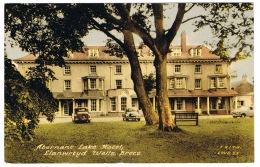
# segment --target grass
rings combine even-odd
[[[200,120],[199,126],[179,126],[183,131],[180,133],[170,133],[158,131],[157,126],[145,126],[145,122],[106,122],[83,124],[66,123],[46,124],[40,124],[40,126],[36,131],[36,139],[32,142],[27,141],[22,144],[18,142],[11,143],[11,147],[5,148],[5,161],[9,163],[101,163],[115,163],[119,162],[130,163],[220,163],[254,162],[254,119],[247,118],[243,119],[216,119]],[[48,146],[74,146],[71,150],[62,150],[48,149],[57,152],[78,152],[82,154],[77,157],[72,155],[43,155],[49,150],[43,149],[34,150],[41,144]],[[121,146],[123,149],[102,149],[101,147],[106,144],[112,146]],[[94,150],[88,149],[78,149],[81,144],[88,146],[96,146]],[[120,155],[121,151],[128,152],[140,155]],[[103,155],[93,155],[93,151],[103,151]],[[117,155],[111,156],[112,151]],[[86,150],[88,152],[83,154]]]

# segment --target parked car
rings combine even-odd
[[[245,108],[242,108],[232,112],[233,118],[242,117],[242,118],[247,117],[254,117],[254,111],[253,107],[249,107]]]
[[[91,119],[89,113],[89,112],[87,107],[77,107],[79,108],[75,108],[74,112],[72,114],[72,120],[74,123],[79,122],[84,122],[89,123]]]
[[[122,114],[123,118],[123,121],[127,121],[131,120],[140,121],[140,117],[139,110],[136,108],[130,108],[126,109],[126,110],[124,114]]]

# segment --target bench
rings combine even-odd
[[[180,112],[182,113],[175,112],[177,113],[175,113],[174,121],[175,125],[177,125],[176,122],[187,121],[196,121],[196,126],[198,126],[198,113]]]

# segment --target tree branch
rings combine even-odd
[[[183,21],[182,24],[194,19],[199,18],[203,18],[205,16],[202,15],[198,15],[200,16],[195,16],[190,18]]]
[[[189,12],[196,4],[192,4],[192,6],[188,9],[184,12],[186,13]]]
[[[159,39],[163,39],[164,32],[163,19],[164,15],[163,17],[163,5],[158,3],[152,3],[152,5],[154,16],[154,21],[156,32],[156,38]]]
[[[131,19],[130,14],[129,16],[129,12],[126,8],[125,5],[120,3],[121,4],[115,4],[115,5],[118,10],[120,15],[124,20],[125,24],[122,25],[122,28],[126,30],[130,31],[140,36],[143,40],[146,45],[151,48],[154,47],[154,41],[150,34],[142,27],[135,21]]]
[[[178,31],[180,26],[182,23],[183,18],[185,13],[185,5],[187,4],[183,3],[179,3],[178,6],[178,12],[177,12],[175,20],[170,29],[169,29],[167,34],[166,35],[166,41],[169,46],[170,44],[175,36],[176,36],[177,32]]]
[[[124,43],[119,39],[117,38],[112,34],[104,27],[97,22],[97,21],[92,18],[92,21],[95,26],[101,31],[105,33],[107,36],[111,38],[117,43],[124,49],[125,49]]]

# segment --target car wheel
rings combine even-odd
[[[123,121],[125,121],[125,118],[123,118]]]
[[[244,118],[247,116],[244,114],[242,114],[241,117]]]
[[[126,122],[127,121],[130,119],[126,118]]]
[[[139,121],[140,121],[140,118],[136,119]]]
[[[237,116],[233,116],[233,118],[237,118]]]

